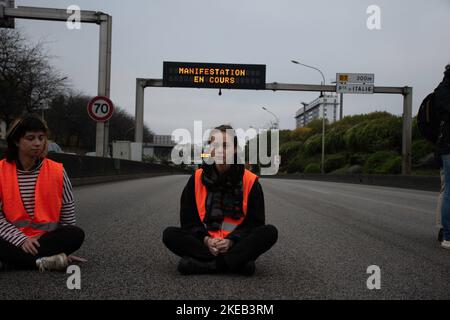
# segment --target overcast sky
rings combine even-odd
[[[267,65],[266,82],[320,84],[321,76],[317,71],[290,63],[291,58],[323,70],[327,83],[335,80],[337,72],[375,73],[375,86],[413,86],[413,111],[415,115],[421,100],[440,83],[445,64],[450,63],[450,0],[340,0],[295,1],[291,0],[120,0],[16,0],[16,6],[28,6],[66,8],[70,5],[77,5],[83,10],[103,11],[113,16],[113,33],[111,95],[113,102],[133,115],[135,111],[135,78],[162,78],[163,61],[172,61],[259,64]],[[220,97],[217,89],[147,88],[145,96],[145,122],[156,134],[169,134],[178,127],[193,131],[193,120],[203,120],[205,128],[227,122],[238,128],[262,127],[274,118],[260,107],[264,106],[279,116],[281,129],[295,129],[295,113],[303,101],[308,102],[317,97],[319,93],[240,90],[224,90]],[[50,54],[55,56],[53,63],[62,73],[70,78],[72,88],[93,96],[97,94],[98,60],[98,26],[83,24],[81,30],[67,30],[65,23],[24,20],[16,20],[16,26],[22,30],[31,41],[47,41]],[[349,95],[344,96],[344,115],[356,114],[384,110],[398,115],[402,114],[402,97],[397,95]],[[365,12],[370,5],[378,5],[381,10],[381,30],[369,30],[366,25],[369,15]]]

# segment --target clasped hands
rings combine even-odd
[[[204,239],[204,243],[205,245],[214,256],[216,256],[220,253],[226,253],[233,245],[234,244],[232,240],[220,238],[212,238],[208,236],[207,235]]]

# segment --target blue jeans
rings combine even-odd
[[[450,154],[441,155],[444,177],[444,189],[441,210],[441,221],[443,229],[443,239],[450,241]]]

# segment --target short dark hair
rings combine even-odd
[[[8,130],[7,135],[7,140],[6,159],[9,163],[15,161],[18,157],[18,148],[16,144],[20,141],[21,138],[25,136],[26,132],[34,132],[43,131],[48,138],[50,133],[46,122],[42,119],[36,114],[26,114],[14,120]],[[41,157],[45,157],[47,153],[47,141],[46,141],[43,152]]]

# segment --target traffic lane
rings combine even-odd
[[[449,252],[440,248],[436,238],[436,230],[434,226],[434,212],[438,193],[416,191],[379,187],[363,186],[362,199],[358,199],[361,187],[357,185],[299,180],[295,181],[279,179],[261,179],[266,195],[267,211],[276,211],[278,206],[291,204],[291,210],[287,210],[275,220],[280,221],[287,218],[290,222],[283,234],[293,241],[299,240],[296,234],[302,234],[302,242],[297,243],[298,252],[311,262],[319,273],[335,284],[338,289],[331,297],[338,298],[449,298]],[[379,265],[382,271],[382,290],[367,291],[366,281],[368,277],[366,270],[369,265]],[[366,195],[378,193],[378,201],[374,202],[365,200]],[[405,198],[420,209],[412,212],[409,205],[404,205]],[[397,201],[392,198],[392,193],[399,194]],[[383,198],[387,199],[387,204],[383,204]]]

